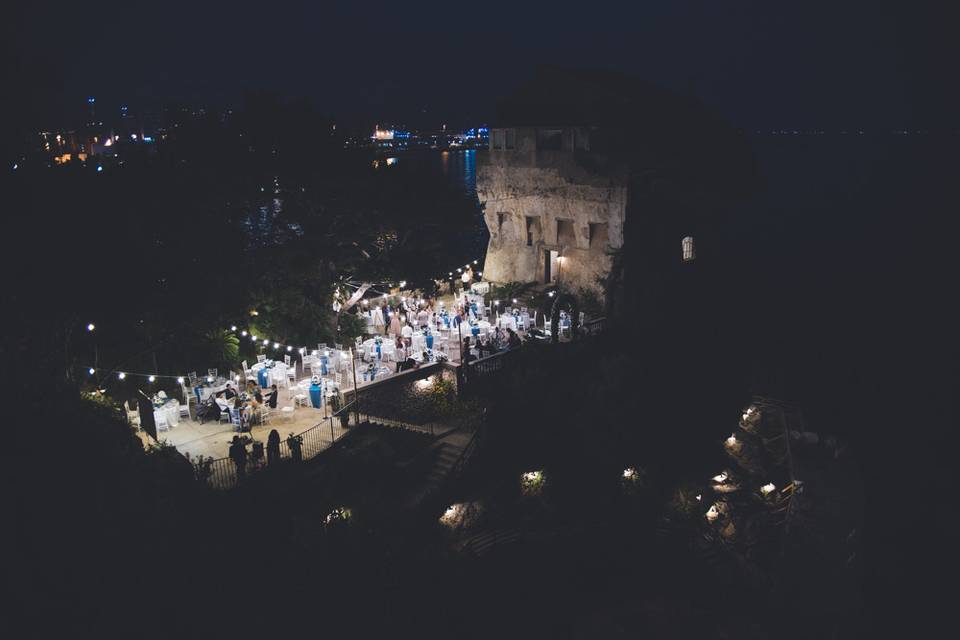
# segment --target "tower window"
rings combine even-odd
[[[683,238],[682,243],[682,258],[684,262],[689,262],[694,260],[696,256],[695,252],[694,239],[691,235]]]

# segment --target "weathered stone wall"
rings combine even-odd
[[[544,152],[530,151],[529,136],[518,135],[518,150],[492,150],[478,168],[477,188],[480,201],[485,204],[485,220],[490,232],[490,240],[483,272],[485,280],[496,282],[544,282],[545,252],[558,251],[563,258],[559,276],[564,287],[573,290],[587,288],[603,294],[596,280],[610,270],[610,259],[606,254],[607,249],[622,247],[626,191],[625,182],[614,176],[597,175],[586,170],[571,151]],[[567,237],[558,237],[558,220],[569,221],[573,232]],[[527,238],[528,224],[531,224],[532,242],[528,245]],[[595,237],[591,239],[591,224],[595,225]]]

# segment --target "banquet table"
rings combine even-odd
[[[284,362],[275,361],[269,364],[265,362],[258,362],[251,367],[251,371],[256,375],[259,386],[263,388],[267,388],[274,384],[282,385],[286,377],[286,366]]]
[[[485,335],[491,331],[491,326],[490,322],[483,320],[479,320],[476,324],[471,326],[470,333],[472,336],[477,337],[481,335]]]
[[[511,329],[515,331],[517,330],[517,325],[516,318],[512,315],[508,314],[500,315],[497,321],[498,326],[503,329]]]
[[[232,381],[223,381],[215,384],[205,384],[195,387],[195,394],[197,394],[199,402],[204,402],[209,399],[212,395],[218,394],[226,389],[226,385]]]
[[[161,405],[154,404],[154,414],[155,424],[159,427],[165,424],[170,427],[176,426],[179,422],[179,408],[180,404],[178,400],[174,399],[169,399]]]

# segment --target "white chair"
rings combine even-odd
[[[291,357],[289,354],[285,354],[287,355],[284,355],[284,364],[288,367],[290,366],[291,362]]]
[[[189,402],[185,403],[179,404],[178,409],[180,417],[186,417],[187,419],[191,419],[191,415],[190,411]]]
[[[293,395],[293,402],[294,406],[303,406],[305,407],[310,405],[308,395],[303,393]]]
[[[125,410],[127,419],[129,423],[135,425],[139,426],[140,422],[139,415],[138,411],[130,408],[128,401],[124,401],[123,405]]]
[[[258,414],[259,424],[263,425],[267,424],[271,415],[271,412],[269,408],[266,404],[261,404],[258,410]]]
[[[265,362],[266,358],[266,355],[264,354],[260,354],[258,355],[257,356],[257,361],[258,363],[262,363]]]
[[[156,426],[158,431],[168,431],[170,427],[165,413],[163,411],[155,413],[156,419],[155,418]]]
[[[197,380],[197,374],[195,371],[193,372],[188,373],[188,379],[190,383],[191,388],[192,387],[196,384]]]
[[[286,369],[286,373],[287,385],[289,389],[290,383],[296,383],[296,364],[295,362],[288,365]]]
[[[208,369],[208,376],[216,380],[218,376],[218,371],[215,367],[214,369]]]
[[[287,421],[294,419],[295,405],[293,400],[291,403],[280,408],[280,414],[281,418]]]

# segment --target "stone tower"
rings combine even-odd
[[[488,154],[478,162],[477,189],[491,237],[483,270],[485,280],[496,282],[514,281],[556,285],[572,291],[586,289],[602,295],[601,279],[609,272],[611,264],[610,251],[622,247],[627,190],[626,173],[610,166],[602,155],[591,152],[591,128],[582,126],[491,128]]]

